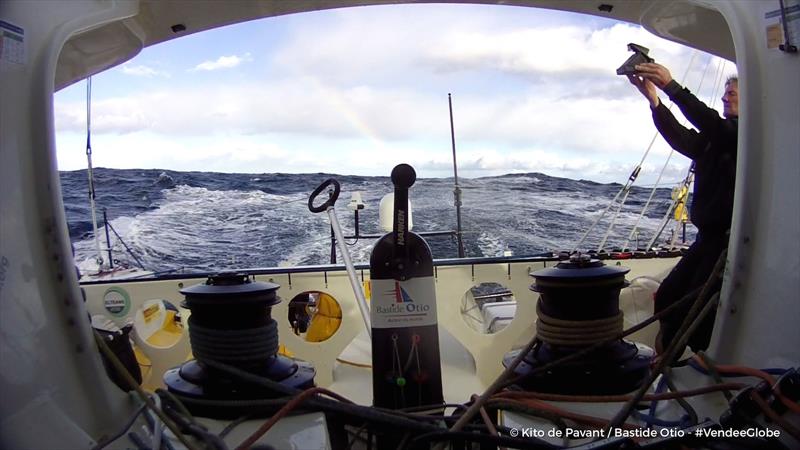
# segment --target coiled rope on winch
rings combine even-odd
[[[605,341],[620,334],[623,330],[623,314],[620,310],[616,315],[607,318],[579,321],[553,318],[543,313],[541,307],[541,302],[537,302],[536,336],[542,341],[551,345],[583,347]]]
[[[199,361],[204,362],[209,360],[222,362],[240,368],[258,368],[264,365],[265,360],[277,354],[279,346],[278,324],[272,317],[263,326],[252,328],[227,330],[210,328],[198,324],[194,316],[190,316],[188,320],[192,352],[195,358]]]

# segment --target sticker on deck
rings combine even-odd
[[[103,299],[105,309],[115,317],[124,317],[129,312],[131,305],[129,294],[124,289],[117,287],[111,287],[105,293]]]
[[[0,61],[6,61],[17,64],[23,64],[25,60],[24,39],[24,29],[4,21],[0,19]]]
[[[435,287],[431,276],[403,281],[399,281],[392,279],[372,279],[371,319],[373,328],[397,328],[415,326],[435,325],[437,321],[435,298]]]
[[[767,41],[767,48],[774,49],[786,43],[787,38],[789,43],[796,46],[800,44],[800,12],[800,2],[797,1],[787,0],[784,5],[783,12],[779,9],[770,11],[764,14],[764,18]]]

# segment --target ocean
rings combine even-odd
[[[330,264],[331,232],[327,213],[310,213],[307,204],[310,193],[329,177],[338,180],[342,189],[334,210],[346,236],[354,236],[354,212],[348,208],[352,193],[359,191],[366,207],[359,212],[359,234],[384,234],[378,223],[379,200],[394,189],[389,176],[360,176],[325,174],[241,174],[160,170],[95,168],[95,193],[101,248],[107,247],[102,214],[108,218],[113,259],[117,265],[137,265],[136,258],[148,271],[192,273],[292,265]],[[466,257],[499,256],[508,251],[517,257],[572,250],[623,186],[553,177],[538,172],[458,180],[462,193],[462,229]],[[604,247],[608,249],[623,247],[638,219],[637,232],[627,246],[634,248],[644,246],[656,233],[670,205],[671,188],[657,188],[647,212],[639,219],[652,188],[634,186],[615,220]],[[87,273],[98,270],[88,194],[87,170],[59,172],[68,226],[78,268]],[[419,178],[409,191],[414,232],[455,231],[456,227],[453,178]],[[458,257],[458,246],[453,236],[427,237],[434,259]],[[375,239],[346,239],[352,261],[367,263]],[[615,215],[613,207],[582,244],[583,250],[597,249]],[[664,245],[678,224],[671,220],[657,242]],[[695,227],[688,225],[687,241],[694,240]]]

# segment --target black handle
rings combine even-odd
[[[392,254],[393,266],[397,269],[402,271],[404,266],[408,266],[409,255],[407,238],[409,230],[408,223],[409,212],[408,203],[408,189],[416,182],[416,173],[412,166],[405,164],[399,164],[391,171],[391,179],[394,185],[393,239],[394,244]]]
[[[334,205],[340,193],[340,185],[338,181],[332,178],[325,181],[314,190],[310,196],[308,202],[308,208],[313,213],[323,212]],[[313,206],[313,202],[320,193],[322,193],[331,183],[334,187],[334,192],[323,204],[317,207]]]
[[[391,173],[391,179],[396,189],[404,189],[406,190],[412,186],[416,180],[416,173],[412,166],[404,163],[396,166]]]

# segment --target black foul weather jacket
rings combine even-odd
[[[664,88],[665,92],[697,130],[689,129],[681,125],[662,102],[652,110],[655,124],[660,133],[675,150],[695,161],[695,178],[693,196],[690,211],[690,218],[701,234],[714,234],[723,233],[730,228],[733,205],[733,197],[735,181],[738,123],[738,118],[723,118],[714,110],[699,100],[688,90],[673,80]]]

